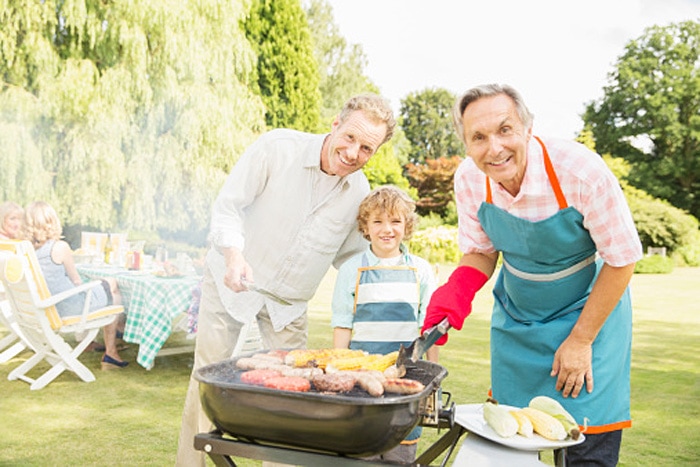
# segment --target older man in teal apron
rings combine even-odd
[[[504,260],[493,289],[494,301],[491,330],[491,380],[493,397],[507,405],[526,406],[532,397],[543,394],[558,399],[580,424],[587,420],[586,442],[568,449],[567,465],[617,465],[622,429],[630,426],[630,365],[632,313],[628,286],[637,260],[642,256],[641,245],[620,185],[599,156],[575,142],[532,137],[532,116],[517,92],[509,86],[488,85],[471,89],[461,98],[455,110],[455,122],[468,155],[454,177],[460,229],[460,247],[464,255],[448,282],[433,293],[423,328],[430,327],[446,317],[458,331],[471,310],[471,300],[495,270],[499,252]]]

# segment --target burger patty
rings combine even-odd
[[[311,381],[317,390],[323,392],[348,392],[352,390],[357,380],[351,375],[340,373],[332,373],[330,374],[321,374],[313,377]]]
[[[310,390],[310,382],[306,378],[295,376],[277,376],[265,380],[264,385],[266,387],[281,390],[301,392],[306,392]]]

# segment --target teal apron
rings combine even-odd
[[[549,218],[535,222],[516,217],[492,204],[490,184],[487,176],[487,198],[478,211],[478,218],[496,249],[502,253],[503,264],[493,291],[495,300],[491,328],[491,380],[493,397],[501,403],[520,407],[526,406],[535,395],[546,395],[559,400],[581,425],[587,417],[589,428],[588,433],[599,433],[630,427],[630,357],[632,326],[632,311],[628,287],[600,331],[592,347],[594,390],[591,394],[584,388],[577,398],[564,398],[555,389],[556,377],[550,376],[554,353],[570,332],[579,317],[603,262],[595,257],[596,247],[583,223],[583,216],[573,207],[567,205],[544,144],[536,138],[542,147],[544,161],[550,183],[561,209]]]

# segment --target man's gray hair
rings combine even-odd
[[[358,95],[353,97],[346,102],[338,117],[339,122],[342,124],[352,112],[359,110],[363,111],[366,115],[376,122],[382,122],[386,124],[387,128],[387,132],[382,144],[390,140],[394,133],[396,125],[394,115],[388,100],[376,94],[367,93]]]
[[[518,115],[526,129],[530,129],[532,127],[534,116],[527,107],[520,93],[511,86],[504,84],[487,84],[474,87],[465,92],[457,101],[453,109],[453,122],[459,138],[466,145],[464,138],[464,129],[462,121],[462,117],[466,108],[469,104],[482,98],[500,95],[505,95],[509,97],[514,101]]]

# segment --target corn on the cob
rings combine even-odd
[[[395,364],[398,354],[398,350],[385,355],[377,354],[365,354],[358,356],[354,356],[332,359],[327,362],[326,369],[327,372],[362,370],[376,370],[382,372],[387,368]]]
[[[533,426],[534,432],[547,439],[558,441],[566,439],[567,433],[562,423],[552,416],[538,409],[527,407],[520,410],[529,418]]]
[[[518,410],[511,410],[510,413],[516,420],[519,426],[517,433],[522,435],[526,437],[532,437],[534,429],[532,423],[529,418]]]
[[[485,420],[488,424],[499,436],[507,438],[513,436],[518,433],[519,426],[518,422],[508,409],[493,402],[488,401],[483,404],[483,415]]]
[[[364,355],[358,357],[338,358],[330,360],[326,366],[328,372],[360,370],[361,369],[370,362],[379,358],[375,355]]]
[[[315,367],[324,368],[327,362],[334,359],[355,356],[364,355],[364,352],[360,350],[342,349],[329,348],[327,349],[296,349],[289,351],[285,357],[285,364],[298,368],[305,367]]]
[[[579,426],[573,416],[556,400],[547,396],[536,396],[530,401],[529,406],[540,410],[552,416],[560,421],[563,425],[568,434],[573,440],[577,440],[580,436],[581,432]]]
[[[367,353],[361,350],[341,349],[335,349],[339,351],[337,352],[331,353],[320,357],[314,360],[314,365],[319,368],[326,369],[328,364],[334,361],[342,359],[364,358],[367,357]]]
[[[399,351],[395,351],[388,354],[381,356],[377,359],[368,363],[367,365],[362,367],[362,369],[371,370],[377,370],[382,372],[388,368],[396,363]]]

